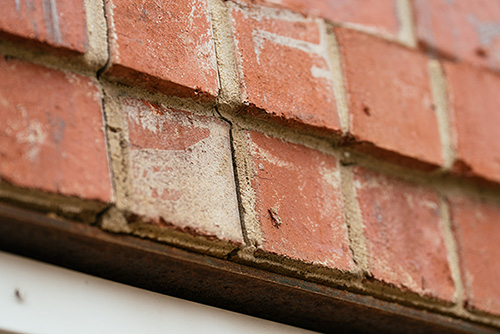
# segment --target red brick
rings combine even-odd
[[[68,50],[78,53],[83,53],[87,50],[88,46],[85,9],[83,0],[45,0],[19,1],[7,1],[2,3],[2,14],[0,18],[0,36],[16,39],[29,40],[41,45],[48,45],[52,47]]]
[[[453,136],[456,144],[456,157],[458,161],[456,165],[456,171],[465,173],[467,175],[478,175],[494,181],[500,181],[500,142],[497,137],[500,130],[500,115],[499,111],[500,99],[500,77],[485,70],[481,70],[464,64],[445,63],[444,67],[448,85],[450,111],[451,115]]]
[[[376,1],[356,0],[316,0],[312,1],[308,0],[242,0],[248,3],[285,8],[307,15],[311,15],[324,18],[328,20],[356,25],[363,26],[369,29],[373,29],[379,32],[392,35],[397,35],[399,31],[399,24],[396,5],[394,0],[380,0]]]
[[[449,301],[454,298],[454,285],[449,266],[440,219],[439,200],[437,195],[431,190],[400,180],[384,176],[359,167],[354,169],[354,177],[359,205],[363,222],[367,248],[369,269],[375,279],[415,293]]]
[[[465,0],[414,0],[417,30],[418,37],[421,43],[446,54],[474,63],[500,70],[500,1],[480,0],[475,1]]]
[[[123,0],[106,0],[106,6],[110,22],[111,64],[108,74],[128,84],[146,86],[151,89],[183,97],[192,97],[204,100],[214,100],[218,93],[218,78],[210,18],[206,0],[171,1],[167,0],[139,2]]]
[[[122,97],[122,105],[128,116],[130,147],[129,165],[132,189],[131,202],[133,211],[151,218],[157,222],[166,222],[184,230],[236,242],[243,242],[236,195],[229,136],[229,125],[212,117],[192,114],[186,111],[176,110],[142,100]]]
[[[281,18],[270,13],[265,13],[258,9],[246,9],[234,5],[232,12],[235,42],[240,71],[243,100],[267,116],[295,123],[338,131],[340,127],[333,92],[332,76],[327,59],[327,48],[320,21],[293,17]]]
[[[377,155],[402,156],[431,165],[440,165],[443,161],[437,119],[433,109],[426,58],[421,54],[398,45],[360,33],[344,29],[336,29],[344,64],[344,69],[349,100],[350,122],[350,132],[358,142],[365,143],[359,148]]]
[[[108,201],[112,200],[112,191],[101,107],[100,91],[91,79],[79,75],[60,72],[40,66],[16,60],[7,61],[0,57],[0,151],[0,177],[7,182],[24,187],[71,196]]]
[[[500,245],[499,241],[500,231],[500,204],[482,201],[455,195],[449,199],[452,222],[456,235],[466,298],[469,307],[479,310],[500,315],[500,286],[496,280],[500,275]]]
[[[306,147],[289,143],[254,132],[247,132],[246,136],[250,146],[251,158],[255,175],[252,182],[256,197],[256,210],[263,238],[262,246],[264,250],[302,261],[319,264],[343,270],[354,270],[354,264],[350,250],[344,216],[337,161],[334,157]]]

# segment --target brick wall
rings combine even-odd
[[[490,0],[383,0],[370,2],[334,0],[198,0],[139,2],[116,0],[37,1],[8,3],[0,20],[0,194],[1,200],[96,225],[111,233],[131,234],[222,258],[476,322],[500,326],[500,230],[500,3]]]

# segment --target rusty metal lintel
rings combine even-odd
[[[377,333],[500,333],[496,329],[455,318],[429,312],[333,288],[190,252],[173,247],[129,236],[110,234],[90,225],[57,219],[53,219],[39,213],[0,204],[0,249],[100,277],[165,294],[288,324],[324,332]]]

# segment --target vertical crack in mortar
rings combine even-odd
[[[241,228],[244,241],[246,245],[251,245],[245,225],[243,200],[241,199],[242,193],[238,176],[237,168],[238,168],[235,157],[235,149],[234,144],[233,131],[234,127],[231,121],[223,117],[219,111],[216,105],[214,108],[219,117],[225,121],[230,125],[229,131],[229,135],[231,155],[233,171],[233,177],[234,175],[236,197],[238,202],[238,207],[240,223]]]
[[[353,259],[357,266],[358,272],[361,276],[365,276],[369,274],[366,245],[363,230],[363,226],[361,214],[357,199],[353,175],[351,167],[344,166],[339,162],[340,175],[341,177],[341,187],[344,203],[344,214],[348,230],[349,246],[353,256]]]
[[[100,227],[101,223],[106,212],[112,208],[113,206],[112,204],[108,204],[101,210],[96,213],[95,220],[90,224],[92,225]]]
[[[238,67],[236,63],[234,42],[232,30],[232,25],[230,19],[227,4],[222,0],[208,0],[208,5],[210,13],[212,30],[216,57],[217,67],[220,89],[218,100],[219,103],[225,103],[233,108],[237,107],[241,102],[241,93],[238,70]]]
[[[438,129],[441,142],[441,147],[444,164],[444,169],[449,169],[454,165],[456,155],[454,146],[454,142],[451,131],[450,122],[450,118],[448,114],[448,97],[445,77],[440,63],[436,60],[430,60],[428,64],[428,70],[431,89],[434,106],[434,109],[438,124]]]
[[[211,21],[214,43],[220,89],[219,95],[216,102],[215,111],[221,119],[225,121],[230,125],[229,134],[231,154],[239,214],[241,228],[244,241],[246,245],[251,245],[252,241],[250,240],[245,218],[245,209],[242,188],[238,174],[239,170],[236,157],[235,139],[233,135],[234,125],[228,117],[224,117],[223,114],[230,114],[235,112],[241,103],[241,92],[235,56],[234,40],[232,34],[232,23],[231,25],[227,4],[221,0],[208,0],[208,5],[211,17]]]
[[[113,88],[102,84],[103,88],[103,114],[105,118],[105,122],[106,136],[108,148],[108,157],[110,161],[110,166],[116,205],[120,210],[128,207],[131,190],[129,172],[128,131],[127,122],[125,118],[124,112]]]
[[[237,256],[240,250],[239,248],[236,248],[234,249],[228,253],[223,257],[226,260],[230,261],[234,258],[233,257]]]
[[[96,77],[100,84],[102,97],[101,102],[105,135],[107,146],[107,155],[110,172],[111,181],[114,192],[114,199],[116,204],[123,204],[128,200],[129,190],[126,184],[127,180],[119,180],[119,175],[124,172],[124,160],[128,154],[121,148],[123,139],[123,128],[115,126],[116,116],[110,115],[114,112],[110,110],[112,97],[107,93],[106,88],[103,84],[101,78],[102,74],[111,66],[111,49],[110,32],[111,18],[106,7],[106,0],[102,0],[102,11],[105,27],[105,38],[107,56],[104,65],[96,71]],[[120,161],[114,156],[114,150],[118,150],[117,155]],[[118,140],[118,147],[114,147],[117,143],[111,143]],[[112,134],[116,134],[117,138],[111,138]]]
[[[87,51],[83,54],[82,59],[87,66],[89,70],[100,72],[100,68],[107,63],[109,58],[107,18],[106,19],[105,5],[104,0],[84,0],[84,5],[86,17],[87,44]],[[96,75],[97,78],[100,75]]]
[[[109,20],[108,13],[106,9],[106,0],[102,0],[103,9],[103,13],[105,21],[106,33],[107,57],[107,59],[105,63],[101,68],[97,70],[96,75],[97,79],[99,80],[102,74],[110,67],[111,61],[111,44],[109,34],[110,25]]]
[[[461,279],[460,262],[458,254],[458,249],[454,235],[450,214],[448,202],[444,196],[440,195],[440,211],[441,221],[444,237],[444,241],[451,273],[455,288],[455,296],[458,310],[466,313],[464,306],[465,299],[464,296],[464,290],[463,283]]]
[[[114,192],[115,201],[116,199],[117,187],[114,168],[113,167],[113,160],[111,156],[112,149],[111,147],[109,135],[109,131],[111,131],[110,127],[108,126],[108,122],[106,110],[106,102],[107,94],[104,88],[100,84],[101,96],[102,94],[101,101],[102,117],[103,121],[104,133],[106,142],[107,150],[107,155],[106,155],[108,162],[109,170],[111,181],[112,188]]]

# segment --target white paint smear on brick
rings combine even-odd
[[[180,227],[190,227],[206,234],[213,235],[223,239],[241,242],[242,237],[230,147],[229,126],[221,121],[204,116],[199,117],[181,112],[167,110],[163,116],[149,112],[150,123],[145,121],[148,117],[144,112],[144,104],[139,108],[129,103],[128,110],[130,122],[140,117],[142,125],[148,124],[157,131],[162,118],[174,121],[178,124],[208,129],[209,133],[207,137],[183,149],[134,148],[130,151],[131,181],[133,190],[131,207],[136,213],[154,218],[162,217],[165,221]],[[175,133],[166,133],[163,135],[176,137]]]

